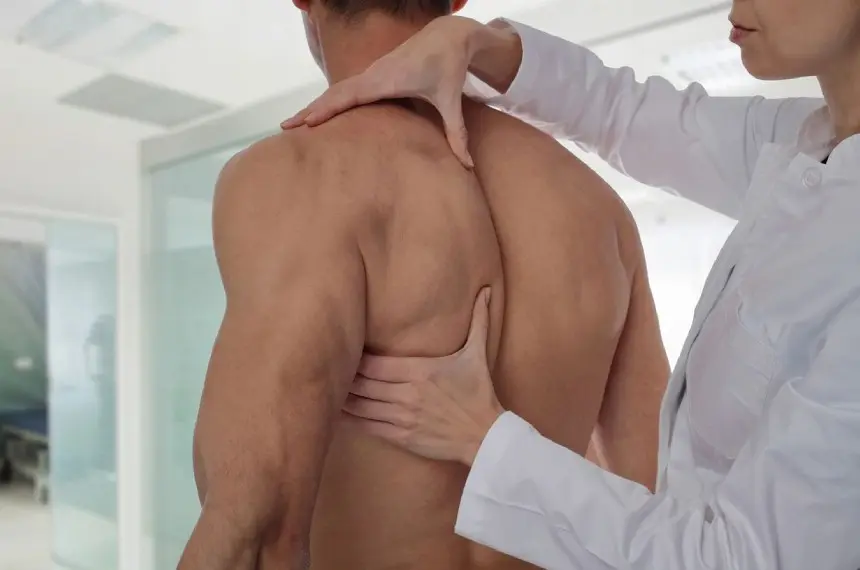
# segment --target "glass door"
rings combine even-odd
[[[50,453],[50,499],[53,518],[53,560],[58,567],[80,570],[113,570],[117,569],[116,386],[117,239],[114,226],[78,221],[52,221],[47,224],[47,285]]]

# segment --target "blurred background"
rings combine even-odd
[[[231,154],[270,133],[323,89],[322,77],[309,56],[298,11],[287,0],[1,0],[0,5],[0,285],[0,570],[154,570],[174,567],[199,510],[192,476],[190,440],[207,359],[225,303],[211,246],[210,214],[214,180]],[[591,47],[611,66],[632,66],[640,77],[659,73],[681,86],[697,80],[714,94],[788,96],[820,94],[814,80],[761,84],[744,73],[737,50],[727,41],[729,3],[710,0],[472,0],[463,14],[483,20],[505,15]],[[601,173],[626,200],[640,225],[666,345],[672,360],[679,354],[705,275],[734,222],[652,188],[633,183],[572,148]]]

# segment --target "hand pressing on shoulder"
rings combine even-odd
[[[433,105],[441,114],[449,143],[455,155],[468,168],[475,167],[468,150],[467,134],[462,114],[462,95],[467,75],[470,71],[499,91],[507,91],[518,71],[522,57],[522,47],[519,35],[504,22],[498,20],[486,25],[471,19],[452,15],[435,19],[408,40],[378,60],[362,73],[333,85],[322,95],[294,116],[281,124],[282,128],[289,129],[304,125],[316,126],[343,112],[355,107],[387,99],[412,98],[425,100]]]

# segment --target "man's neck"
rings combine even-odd
[[[383,13],[371,13],[354,22],[346,22],[332,19],[319,29],[319,38],[329,84],[334,84],[364,71],[372,64],[417,33],[427,22],[415,22],[403,19],[398,19]]]

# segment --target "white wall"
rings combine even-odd
[[[0,102],[5,108],[4,123],[14,116],[14,123],[0,125],[0,209],[38,209],[118,219],[130,216],[138,184],[138,142],[142,136],[153,133],[153,129],[84,112],[70,111],[48,101],[28,100],[6,96]],[[14,108],[14,115],[7,112]]]
[[[28,218],[23,218],[4,216],[0,213],[0,240],[6,240],[18,242],[43,244],[46,240],[46,230],[44,224]]]

